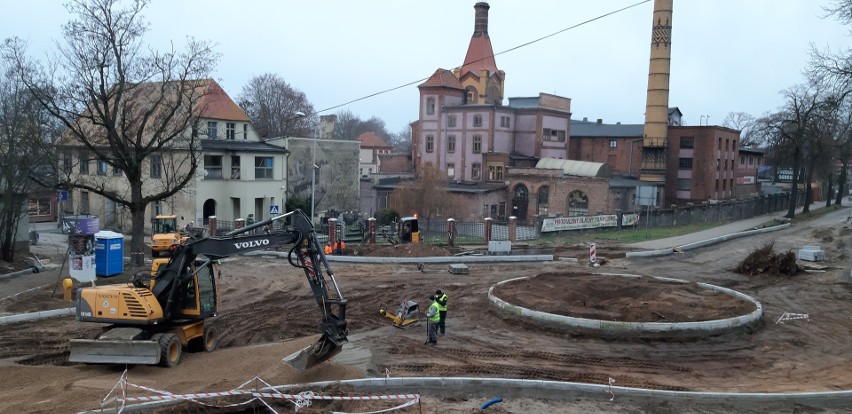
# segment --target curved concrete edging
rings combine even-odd
[[[480,256],[448,256],[426,257],[382,257],[360,256],[343,256],[329,255],[325,257],[330,262],[361,263],[370,264],[393,263],[475,263],[498,262],[516,262],[539,261],[553,261],[553,255],[508,255]],[[287,258],[288,252],[266,251],[256,251],[243,254],[249,256],[273,256],[283,258]]]
[[[618,333],[638,336],[649,333],[657,334],[662,333],[684,333],[710,335],[726,332],[732,329],[748,326],[760,320],[762,316],[762,305],[756,300],[749,296],[731,289],[703,283],[696,283],[702,287],[717,292],[724,293],[749,302],[755,305],[756,309],[748,314],[735,317],[708,321],[664,323],[658,322],[625,322],[573,317],[537,311],[511,304],[495,296],[492,291],[497,287],[504,284],[519,280],[529,279],[529,277],[521,277],[502,281],[492,286],[488,292],[488,298],[491,303],[502,310],[548,324],[563,326],[569,328],[594,331],[606,334]],[[658,280],[675,283],[685,284],[692,283],[686,280],[658,277],[652,277]],[[640,275],[605,273],[594,273],[603,276],[612,276],[634,278],[642,277]]]
[[[790,227],[791,223],[786,223],[779,225],[758,229],[732,233],[717,237],[701,241],[689,243],[683,245],[677,246],[677,250],[684,251],[691,250],[742,237],[781,230]],[[633,252],[627,252],[625,256],[628,258],[635,257],[655,257],[670,254],[674,252],[675,248],[665,248],[656,250]]]
[[[581,397],[589,397],[597,399],[612,392],[617,398],[652,399],[657,402],[662,399],[709,403],[719,402],[761,404],[794,403],[814,407],[827,408],[848,406],[852,401],[852,391],[799,392],[795,393],[740,393],[660,390],[557,381],[501,378],[455,377],[395,377],[391,378],[370,378],[283,385],[260,389],[260,392],[284,392],[288,390],[293,392],[319,388],[337,388],[347,386],[375,395],[402,392],[430,395],[447,396],[448,388],[455,392],[492,397],[499,394],[504,397],[533,398],[542,398],[556,400],[571,400]],[[122,412],[135,412],[182,404],[185,400],[168,400],[128,405],[122,408]],[[86,413],[116,413],[117,409],[106,408],[83,412]]]
[[[3,316],[0,316],[0,325],[7,324],[32,321],[36,320],[62,316],[71,316],[75,315],[75,307],[67,308],[53,310]]]

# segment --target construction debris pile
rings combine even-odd
[[[788,251],[784,253],[776,253],[774,250],[774,243],[770,242],[759,248],[748,255],[735,269],[736,272],[750,276],[765,273],[774,276],[793,276],[798,273],[799,267],[796,262],[796,254],[792,251]]]

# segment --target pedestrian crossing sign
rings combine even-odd
[[[276,215],[280,214],[278,205],[270,205],[270,215]]]

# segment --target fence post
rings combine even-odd
[[[376,219],[372,217],[368,219],[368,232],[369,244],[373,247],[376,243]]]
[[[208,219],[208,234],[211,236],[216,236],[217,234],[217,222],[216,216],[209,216]]]
[[[328,239],[329,243],[332,247],[334,249],[337,239],[337,219],[333,218],[328,218]]]
[[[448,218],[447,221],[447,242],[449,247],[454,247],[455,231],[455,220],[452,218]]]
[[[484,241],[487,243],[491,241],[492,239],[492,233],[493,219],[489,217],[484,219],[485,222],[484,227]]]
[[[513,243],[516,242],[517,238],[517,217],[515,216],[510,216],[509,218],[508,229],[508,237],[509,241]]]

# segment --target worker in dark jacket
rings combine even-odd
[[[437,345],[437,325],[440,320],[439,310],[439,305],[438,305],[434,295],[430,295],[429,298],[432,302],[426,314],[427,322],[427,340],[425,344]]]
[[[445,335],[445,323],[447,311],[447,295],[438,289],[435,294],[435,300],[438,305],[439,317],[439,321],[437,327],[441,335]]]

